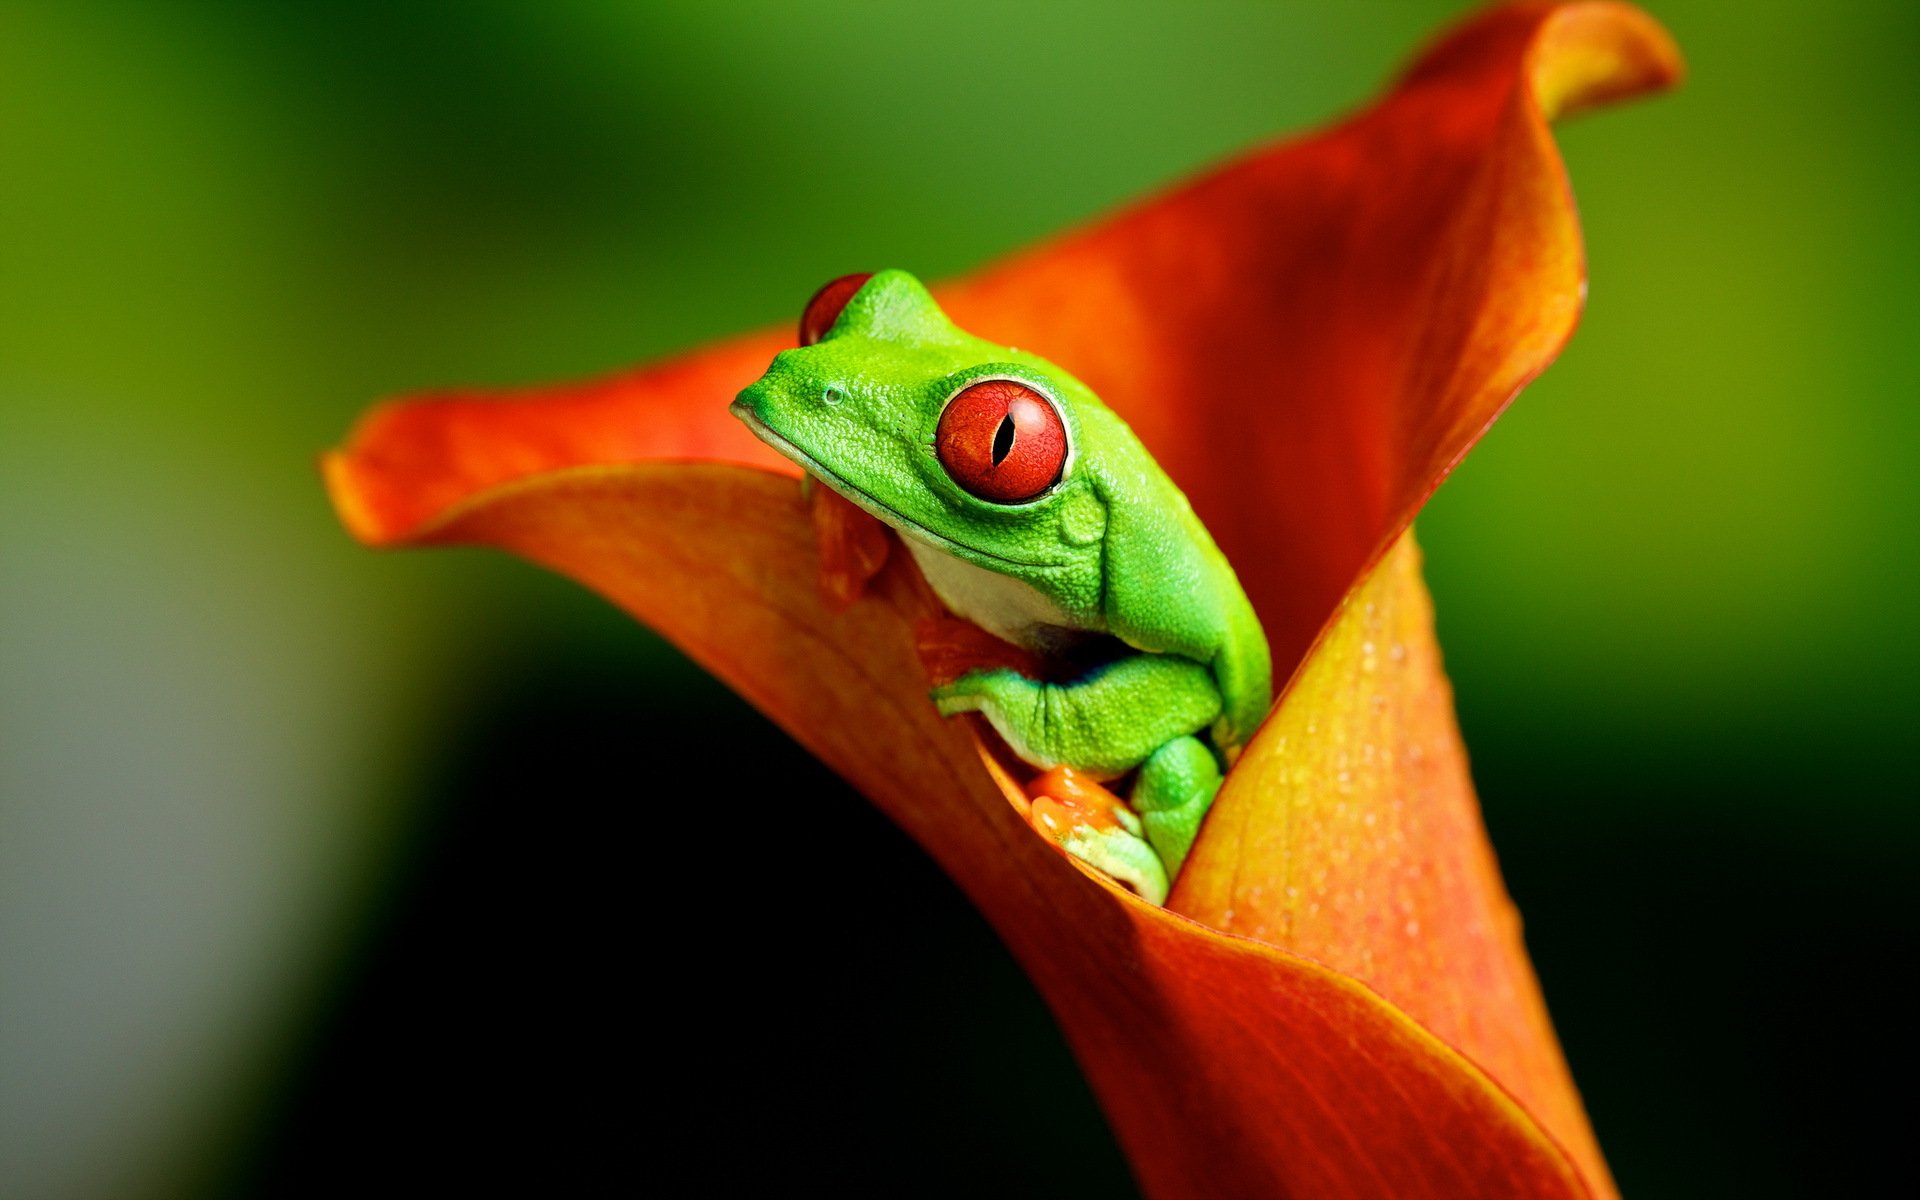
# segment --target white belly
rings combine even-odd
[[[932,588],[949,609],[998,637],[1036,651],[1055,651],[1091,632],[1076,624],[1068,613],[1035,588],[1019,580],[969,563],[915,537],[911,532],[903,531],[903,540]]]

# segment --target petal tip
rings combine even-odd
[[[1685,63],[1676,41],[1660,22],[1636,6],[1607,0],[1556,7],[1542,24],[1529,55],[1529,82],[1536,102],[1546,120],[1558,120],[1619,101],[1675,87],[1685,76]]]
[[[1576,0],[1568,3],[1521,3],[1496,6],[1462,22],[1417,56],[1401,78],[1400,89],[1426,84],[1457,85],[1466,80],[1512,78],[1516,68],[1542,118],[1551,121],[1675,85],[1684,76],[1684,63],[1676,42],[1656,19],[1635,6],[1615,0]]]
[[[325,452],[319,457],[318,465],[327,494],[341,523],[355,540],[370,547],[386,546],[396,540],[367,495],[357,472],[354,458],[350,450],[334,449]]]

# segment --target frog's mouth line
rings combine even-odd
[[[742,420],[757,437],[784,456],[794,461],[817,479],[877,519],[898,531],[910,531],[912,535],[964,558],[976,558],[1019,567],[1045,568],[1061,565],[1053,562],[1036,562],[1013,559],[974,548],[928,529],[872,497],[822,465],[812,456],[772,429],[747,406],[736,400],[728,407],[731,413]]]

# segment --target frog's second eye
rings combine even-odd
[[[831,330],[849,301],[871,277],[873,273],[855,273],[841,276],[825,284],[809,300],[804,308],[799,327],[799,345],[804,347],[816,344]]]
[[[1059,481],[1067,458],[1067,436],[1060,414],[1046,398],[1032,388],[1012,380],[998,379],[978,382],[953,395],[942,413],[935,436],[935,450],[945,471],[962,489],[983,500],[1013,505],[1039,497]]]

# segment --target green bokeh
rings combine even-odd
[[[823,278],[877,263],[948,275],[1272,136],[1352,109],[1458,4],[962,4],[286,6],[7,3],[0,19],[0,1191],[25,1196],[173,1196],[205,1185],[262,1136],[255,1110],[281,1091],[393,881],[453,719],[474,693],[522,686],[530,663],[590,663],[669,690],[687,687],[684,663],[581,592],[507,560],[474,554],[371,556],[338,532],[311,464],[374,395],[458,383],[510,384],[588,375],[793,312]],[[1731,4],[1652,3],[1687,51],[1693,76],[1679,94],[1573,123],[1562,132],[1588,235],[1592,303],[1572,346],[1446,485],[1421,522],[1444,643],[1490,818],[1603,1140],[1632,1195],[1699,1194],[1705,1180],[1785,1178],[1808,1155],[1724,1116],[1672,1138],[1635,1114],[1675,1088],[1645,1045],[1711,1037],[1714,1005],[1677,997],[1672,1024],[1613,1032],[1589,991],[1657,992],[1666,958],[1610,923],[1608,898],[1566,899],[1549,877],[1554,847],[1619,846],[1623,904],[1643,872],[1687,859],[1635,859],[1640,844],[1695,847],[1724,877],[1764,889],[1781,872],[1814,901],[1788,930],[1737,935],[1761,957],[1857,923],[1859,900],[1905,905],[1915,828],[1908,743],[1915,713],[1916,374],[1920,10],[1907,3]],[[695,692],[743,740],[769,736],[734,708]],[[951,1037],[969,1047],[996,1029],[992,1000]],[[1699,987],[1747,988],[1738,962]]]

